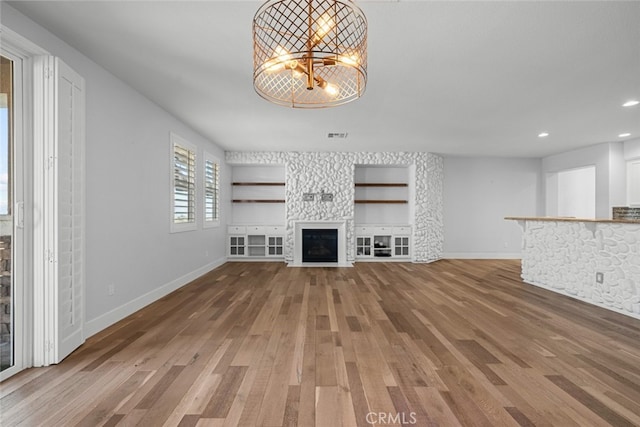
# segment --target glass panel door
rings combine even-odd
[[[12,211],[13,187],[13,93],[13,61],[4,57],[0,57],[0,372],[14,366],[16,357],[15,350],[15,308],[14,303],[15,293],[13,277],[13,254],[14,216]]]

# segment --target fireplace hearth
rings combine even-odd
[[[338,262],[338,230],[326,228],[312,228],[308,229],[302,229],[302,262],[308,262],[329,263]]]

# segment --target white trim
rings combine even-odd
[[[85,337],[90,337],[152,303],[174,291],[186,285],[205,274],[221,266],[226,262],[226,258],[223,257],[167,283],[137,298],[96,318],[86,322],[85,327]]]
[[[39,55],[46,55],[48,52],[6,26],[0,25],[0,46],[5,56],[13,56],[22,60],[21,104],[20,111],[22,118],[22,124],[14,129],[17,139],[19,131],[22,139],[24,190],[23,196],[24,208],[24,240],[21,252],[23,259],[22,276],[23,308],[22,315],[17,314],[22,322],[23,333],[22,348],[22,366],[17,365],[3,371],[0,375],[0,382],[23,369],[33,367],[33,351],[34,341],[33,328],[35,312],[33,305],[34,291],[33,287],[34,279],[34,262],[33,229],[35,222],[34,217],[33,194],[32,190],[34,179],[33,159],[34,147],[34,131],[33,127],[34,101],[33,57]],[[17,117],[18,96],[14,96],[14,102],[15,112]],[[20,267],[15,264],[16,276]]]
[[[33,366],[46,366],[59,362],[83,342],[84,312],[84,195],[83,172],[84,128],[84,80],[60,60],[52,56],[34,57],[34,181],[33,186],[34,212],[40,215],[34,222],[34,298],[33,325],[34,343]],[[68,327],[63,329],[60,323],[59,229],[60,207],[60,176],[67,173],[73,182],[80,181],[80,190],[72,190],[79,206],[72,208],[71,217],[74,227],[79,224],[80,230],[78,253],[80,262],[73,261],[74,270],[79,269],[79,278],[72,288],[80,294],[71,300],[80,299],[79,305],[74,312],[78,319],[72,322],[73,330]],[[59,79],[64,79],[74,86],[73,97],[78,103],[62,113],[59,108],[61,97],[59,91]],[[62,140],[59,134],[60,115],[72,114],[73,128],[70,141]],[[72,147],[78,157],[73,160],[73,165],[59,165],[59,150],[61,145],[67,148]],[[74,241],[79,236],[73,236]]]
[[[521,259],[522,255],[520,252],[514,253],[486,252],[451,252],[447,253],[443,253],[442,259]]]
[[[21,35],[7,27],[0,24],[0,39],[2,43],[2,49],[7,51],[23,59],[27,59],[39,55],[48,55],[48,52]]]
[[[34,335],[33,358],[33,366],[45,366],[51,363],[51,357],[54,353],[53,346],[57,340],[55,322],[58,303],[52,284],[57,276],[52,244],[55,245],[56,203],[57,196],[53,163],[57,118],[52,104],[55,97],[55,79],[51,76],[55,67],[54,58],[48,55],[34,58],[34,204],[34,212],[40,212],[40,218],[34,222],[34,296],[33,331]]]
[[[25,202],[31,196],[27,189],[27,178],[31,172],[31,167],[28,155],[30,149],[27,145],[28,140],[25,136],[31,134],[27,128],[28,118],[28,108],[31,104],[26,95],[29,91],[26,85],[32,80],[25,73],[29,66],[28,60],[16,53],[11,47],[2,45],[0,50],[0,54],[13,62],[13,88],[12,98],[13,138],[9,142],[11,156],[9,160],[11,165],[11,196],[8,200],[11,214],[1,216],[3,221],[11,221],[11,279],[12,283],[11,296],[11,310],[13,317],[11,324],[12,331],[13,365],[0,373],[0,381],[10,377],[30,365],[31,334],[27,332],[31,323],[27,313],[30,313],[28,299],[30,285],[27,279],[27,267],[30,263],[28,249],[30,245],[28,239],[28,229],[25,225],[24,211]]]

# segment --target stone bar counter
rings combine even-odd
[[[640,220],[611,220],[541,217],[508,217],[504,219],[517,221],[523,231],[522,256],[522,278],[525,282],[640,319]]]

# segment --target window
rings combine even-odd
[[[218,226],[220,217],[219,206],[219,160],[208,153],[205,153],[204,164],[204,228],[209,227]]]
[[[10,141],[12,138],[12,113],[13,61],[4,57],[0,57],[0,67],[1,71],[0,76],[0,215],[10,215],[11,197],[11,184],[10,180],[11,174],[11,156]]]
[[[14,349],[16,324],[11,313],[15,311],[13,297],[16,293],[12,278],[13,267],[12,266],[15,255],[11,256],[12,252],[13,229],[14,223],[10,215],[11,197],[11,175],[13,171],[11,165],[11,148],[13,144],[12,129],[13,125],[12,114],[12,96],[14,83],[13,76],[13,61],[0,55],[0,231],[0,267],[3,271],[0,286],[0,372],[15,366],[14,352],[21,349]]]
[[[171,136],[172,158],[172,168],[173,174],[172,185],[171,232],[196,230],[196,147],[177,135],[172,133]]]

